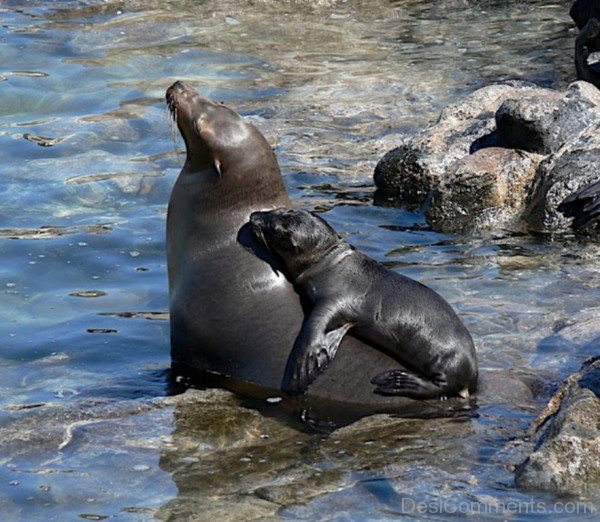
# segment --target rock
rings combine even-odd
[[[375,185],[380,189],[394,192],[398,201],[404,205],[422,205],[431,191],[445,177],[446,169],[457,160],[467,156],[475,148],[493,145],[493,138],[485,140],[495,129],[494,114],[505,100],[525,94],[544,93],[548,91],[526,82],[514,81],[488,86],[478,90],[457,103],[449,106],[443,110],[436,124],[420,133],[415,137],[407,140],[397,148],[387,153],[376,166],[374,176]]]
[[[561,327],[553,337],[561,341],[562,346],[573,348],[580,350],[587,347],[594,348],[593,343],[597,344],[597,348],[600,348],[600,307],[594,307],[582,310],[570,317],[568,323]]]
[[[557,149],[557,141],[551,132],[553,123],[558,117],[558,107],[561,95],[557,92],[550,92],[542,96],[527,96],[506,100],[495,114],[498,137],[501,146],[513,149],[518,149],[541,154],[548,154]]]
[[[537,431],[537,441],[534,450],[524,462],[517,467],[515,477],[517,486],[524,489],[549,491],[562,495],[577,495],[598,494],[600,490],[600,356],[586,362],[579,372],[569,377],[554,396],[542,414],[533,424],[533,429]]]
[[[555,152],[564,144],[569,142],[587,127],[600,121],[600,90],[586,82],[576,82],[571,84],[565,93],[549,90],[532,94],[522,95],[517,98],[509,99],[502,103],[495,115],[499,146],[543,154],[550,154]]]
[[[529,230],[539,232],[565,232],[583,221],[575,213],[570,220],[558,211],[559,204],[572,193],[597,180],[600,169],[600,91],[590,83],[579,81],[572,84],[563,92],[546,89],[525,82],[512,82],[485,87],[444,110],[435,124],[386,154],[375,168],[376,201],[411,207],[423,207],[429,224],[434,230],[444,232],[480,232],[487,229]],[[579,231],[595,237],[600,229],[592,219],[591,226]]]
[[[390,151],[380,160],[376,166],[374,174],[374,180],[377,188],[394,193],[394,197],[401,203],[410,206],[417,206],[423,204],[431,189],[439,182],[439,175],[428,163],[415,147],[415,143],[406,143],[397,148]],[[423,148],[427,148],[426,143]]]
[[[524,214],[524,218],[530,230],[545,232],[554,231],[568,231],[571,221],[558,211],[559,204],[571,194],[597,180],[600,169],[600,121],[586,129],[574,140],[565,145],[556,153],[547,157],[540,165],[537,172]]]
[[[437,124],[450,125],[454,123],[465,122],[475,119],[485,119],[492,118],[497,110],[504,100],[525,94],[546,93],[549,89],[542,88],[531,82],[512,80],[483,87],[470,94],[458,102],[443,109],[438,120]]]
[[[62,142],[69,138],[68,136],[64,137],[49,138],[36,135],[28,133],[24,133],[23,138],[36,144],[40,146],[46,147],[50,147]]]
[[[521,151],[493,147],[483,149],[456,161],[448,168],[445,178],[434,191],[427,215],[428,223],[436,230],[447,232],[471,232],[487,228],[491,226],[511,228],[522,208],[530,185],[542,156]]]
[[[478,406],[484,408],[490,405],[494,405],[503,404],[512,407],[519,408],[526,404],[533,404],[535,394],[537,393],[538,383],[530,376],[519,374],[513,370],[483,368],[480,373],[477,396],[477,402]]]

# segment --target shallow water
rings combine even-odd
[[[598,248],[565,238],[447,236],[429,231],[421,215],[372,205],[372,170],[377,160],[403,136],[433,122],[442,107],[486,83],[515,77],[563,88],[575,76],[571,58],[574,34],[565,2],[446,1],[250,2],[88,1],[0,2],[0,156],[2,160],[0,222],[0,373],[2,384],[0,399],[0,509],[4,519],[47,520],[118,518],[123,520],[279,517],[291,519],[449,518],[453,509],[503,519],[593,518],[589,513],[565,514],[552,496],[515,492],[509,467],[520,459],[512,444],[536,415],[553,386],[598,350],[598,343],[556,335],[558,329],[592,313],[600,300]],[[434,287],[454,305],[474,336],[483,372],[497,388],[482,394],[475,416],[424,420],[373,417],[324,437],[281,415],[276,405],[265,404],[259,412],[225,392],[195,392],[168,398],[169,350],[164,225],[168,195],[184,159],[164,107],[163,92],[176,79],[186,79],[208,95],[228,103],[253,121],[275,147],[288,189],[298,206],[318,209],[361,250]],[[48,147],[37,145],[35,137],[63,140]],[[526,510],[526,502],[541,502],[544,509]]]

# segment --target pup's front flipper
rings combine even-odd
[[[421,400],[445,397],[444,389],[445,381],[442,379],[431,380],[423,378],[411,372],[403,370],[389,370],[378,375],[370,381],[377,386],[374,392],[382,395],[395,396],[403,396]]]
[[[352,323],[346,323],[326,333],[325,327],[329,320],[326,315],[313,311],[299,334],[287,364],[282,388],[290,392],[302,392],[328,365],[335,355],[344,336],[353,325]]]

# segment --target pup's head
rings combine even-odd
[[[281,208],[270,211],[252,213],[250,217],[251,230],[258,240],[262,242],[268,249],[277,254],[283,259],[292,276],[296,277],[309,267],[318,262],[330,251],[343,240],[325,220],[305,210],[298,210]]]

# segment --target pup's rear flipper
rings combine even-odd
[[[420,400],[441,398],[446,396],[443,388],[443,383],[437,384],[430,380],[421,377],[413,373],[402,370],[389,370],[378,375],[370,381],[377,386],[374,392],[381,395],[396,396],[403,396]]]

